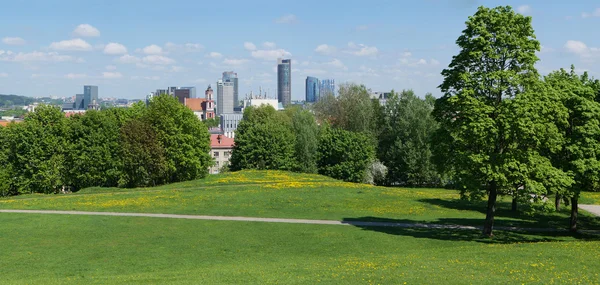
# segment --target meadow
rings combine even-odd
[[[468,284],[524,283],[529,284],[600,284],[598,257],[600,253],[600,237],[589,234],[570,234],[566,232],[519,232],[495,231],[494,239],[482,238],[479,231],[457,230],[262,223],[258,222],[208,221],[136,217],[82,216],[0,213],[0,263],[2,283],[19,284],[275,284]],[[321,176],[272,171],[245,171],[213,176],[200,180],[142,189],[112,189],[92,188],[71,194],[49,195],[29,195],[0,199],[0,209],[47,209],[298,218],[345,220],[372,220],[455,224],[480,226],[483,222],[484,202],[461,202],[457,191],[442,189],[419,189],[387,188],[341,182]],[[508,201],[503,201],[498,212],[497,225],[513,225],[525,227],[565,227],[568,212],[524,214],[511,213]],[[583,229],[600,229],[599,219],[582,212]],[[588,195],[584,198],[593,202],[598,196]]]

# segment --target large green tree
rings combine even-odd
[[[563,69],[554,72],[545,77],[545,81],[557,91],[561,101],[568,110],[568,119],[559,126],[565,138],[561,151],[552,157],[554,161],[562,170],[573,174],[575,182],[564,191],[556,191],[558,205],[561,196],[569,197],[571,201],[571,207],[570,230],[577,231],[578,201],[581,191],[597,191],[600,187],[600,103],[596,101],[598,94],[600,82],[589,78],[587,72],[580,76],[576,74],[573,65],[569,73]]]
[[[205,177],[208,173],[208,167],[213,163],[209,153],[210,149],[210,137],[207,126],[201,122],[195,114],[188,108],[178,102],[176,98],[168,95],[161,95],[152,98],[147,108],[142,115],[142,119],[150,124],[155,131],[158,140],[165,153],[167,167],[166,169],[167,183],[191,180]]]
[[[317,168],[316,164],[318,143],[319,129],[316,123],[314,115],[310,111],[297,107],[290,107],[286,108],[285,113],[290,119],[292,131],[295,137],[294,152],[296,163],[294,171],[309,173],[317,173]]]
[[[240,122],[236,131],[235,139],[235,143],[230,160],[230,168],[234,171],[245,169],[269,169],[290,170],[297,169],[295,155],[295,138],[290,125],[291,121],[289,117],[282,113],[276,111],[273,107],[264,105],[259,107],[249,107],[244,110],[243,118]]]
[[[432,161],[432,153],[429,140],[438,125],[432,115],[433,106],[425,100],[418,98],[412,90],[403,90],[400,94],[392,93],[383,109],[383,117],[380,127],[378,158],[388,167],[387,184],[424,185],[439,184],[439,176]]]
[[[324,128],[320,137],[318,148],[318,170],[319,174],[328,176],[346,181],[355,182],[364,182],[367,173],[367,169],[373,161],[375,157],[375,149],[371,139],[366,135],[362,133],[352,132],[337,128]]]
[[[325,95],[313,106],[317,119],[322,122],[327,122],[334,127],[350,131],[371,134],[375,133],[372,128],[376,119],[374,115],[372,104],[368,90],[364,85],[348,84],[342,84],[339,89],[337,98],[331,94]]]
[[[519,149],[519,142],[511,128],[519,123],[514,121],[520,119],[512,112],[519,109],[512,106],[513,99],[527,92],[532,85],[539,81],[539,76],[534,66],[538,59],[535,53],[541,49],[531,25],[531,18],[514,12],[511,7],[501,7],[491,8],[481,7],[466,21],[466,28],[456,42],[460,49],[459,53],[453,58],[448,68],[441,72],[444,78],[440,88],[444,95],[435,102],[434,116],[442,126],[434,144],[445,145],[447,154],[444,160],[446,168],[452,167],[465,192],[481,193],[482,187],[488,196],[486,218],[483,231],[483,235],[492,235],[497,196],[502,190],[512,186],[509,180],[540,156],[529,157],[517,156],[513,150]],[[529,179],[533,176],[527,173],[520,176]],[[529,96],[533,101],[536,96]]]

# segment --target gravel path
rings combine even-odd
[[[270,218],[250,217],[220,216],[192,215],[168,214],[138,213],[102,212],[74,211],[42,210],[0,210],[0,213],[15,213],[38,214],[84,215],[107,216],[149,217],[156,218],[191,219],[204,220],[232,221],[255,222],[281,223],[304,224],[335,225],[353,226],[376,227],[420,228],[431,229],[450,229],[473,230],[481,230],[481,227],[459,225],[439,224],[411,223],[378,222],[370,221],[347,221],[325,220],[301,219]],[[498,230],[537,232],[561,232],[566,231],[561,229],[545,228],[529,228],[507,227],[493,227]]]
[[[580,203],[579,208],[589,212],[597,216],[600,216],[600,205],[589,205],[581,204]]]

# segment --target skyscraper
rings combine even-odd
[[[325,79],[320,81],[320,95],[323,96],[329,94],[331,94],[335,96],[335,80],[331,79]]]
[[[190,97],[188,98],[197,98],[196,95],[196,87],[181,87],[178,89],[186,89],[190,90],[189,95]]]
[[[319,79],[314,77],[307,77],[306,80],[306,92],[306,102],[316,102],[320,97],[320,88]]]
[[[85,87],[84,85],[83,104],[83,109],[88,109],[90,105],[91,106],[99,103],[98,100],[98,87],[96,86],[90,86],[86,85]]]
[[[239,105],[238,88],[238,80],[237,73],[232,72],[234,71],[231,71],[227,72],[223,72],[223,74],[222,78],[223,82],[232,82],[234,87],[234,92],[233,97],[234,107],[238,107],[240,104]]]
[[[282,103],[283,106],[288,106],[291,102],[291,59],[283,59],[279,58],[278,61],[277,71],[278,75],[277,92],[278,98],[278,102]]]
[[[234,103],[233,99],[234,93],[234,86],[233,82],[225,82],[220,79],[217,83],[217,115],[232,113],[234,112]]]

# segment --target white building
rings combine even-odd
[[[217,109],[217,115],[223,114],[234,113],[234,82],[224,82],[220,79],[217,83],[217,103],[216,101]]]

